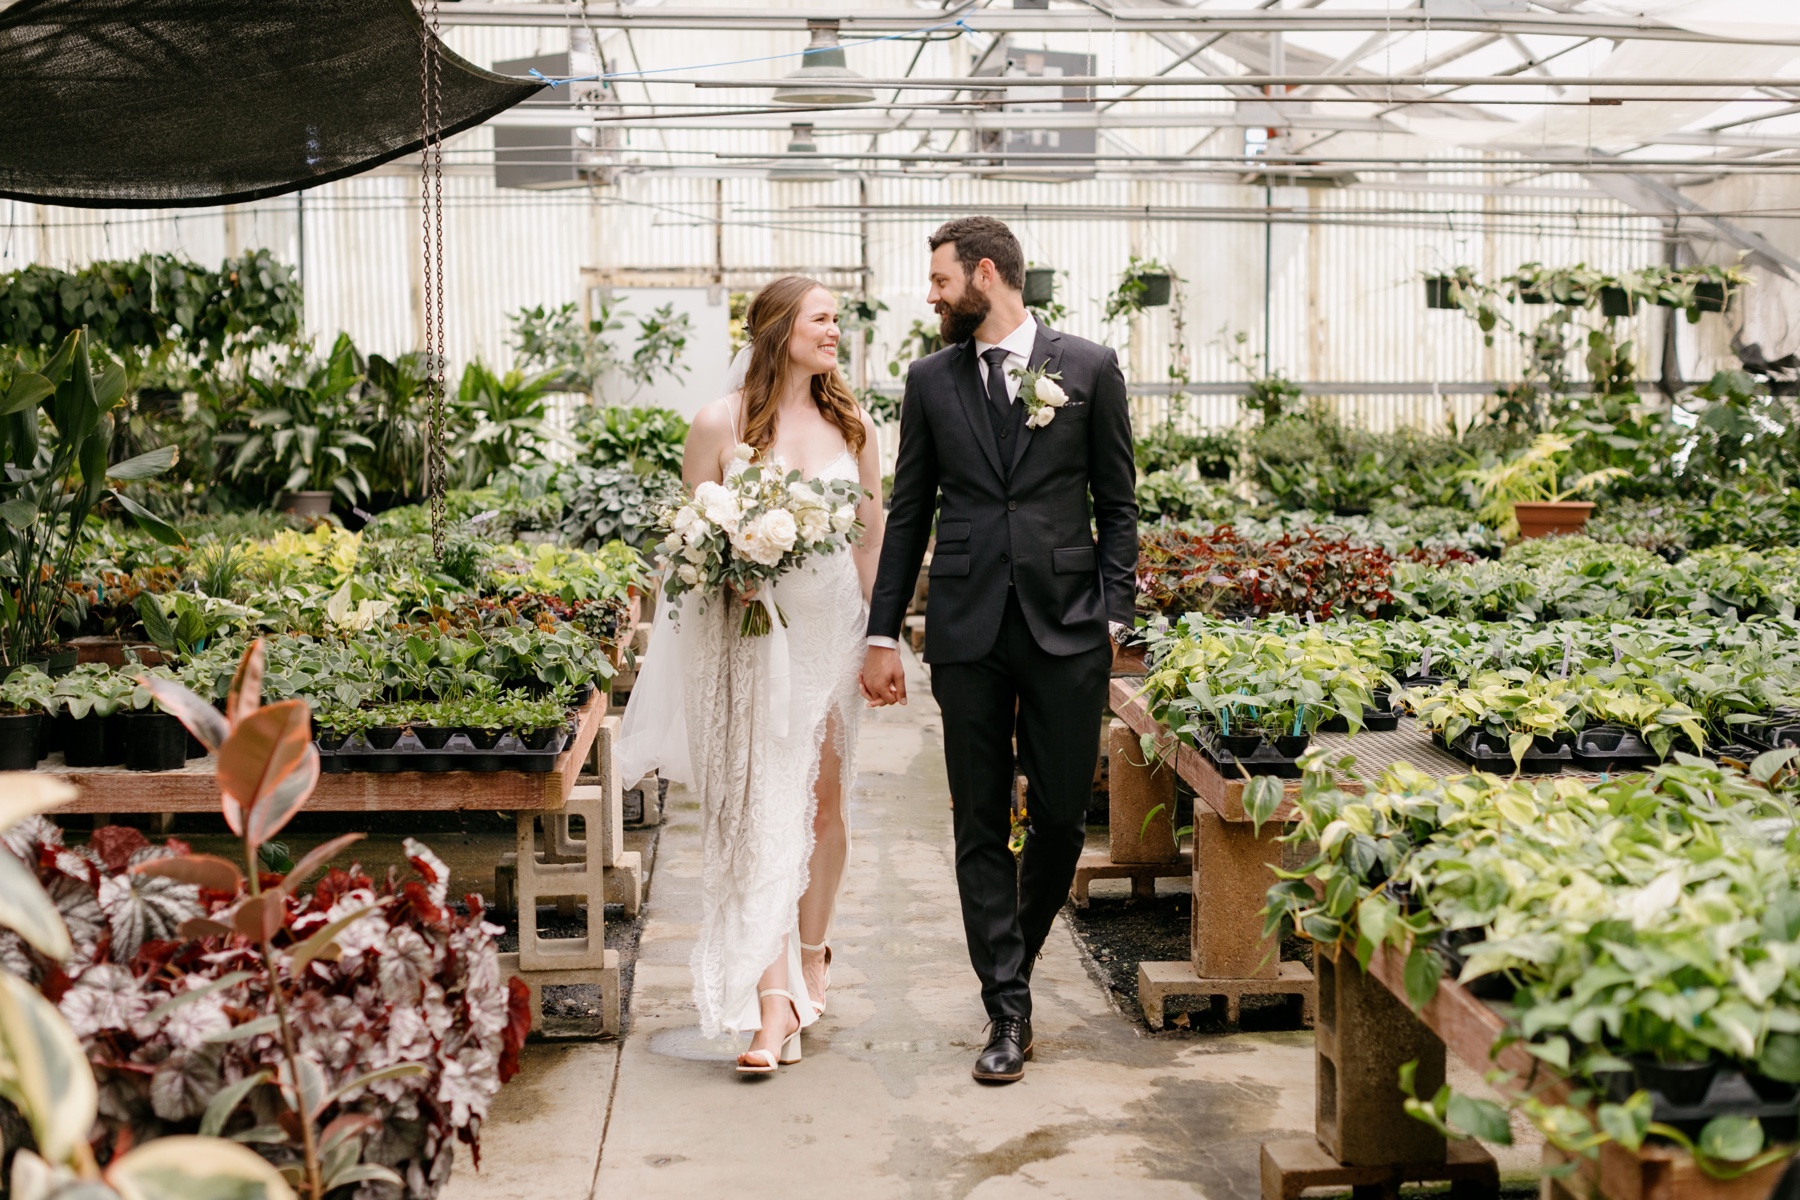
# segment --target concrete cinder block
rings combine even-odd
[[[1266,824],[1258,835],[1247,822],[1224,820],[1203,804],[1196,804],[1191,944],[1194,967],[1199,977],[1217,979],[1275,979],[1279,968],[1279,943],[1263,937],[1263,916],[1267,889],[1276,880],[1271,868],[1280,863],[1280,825]]]
[[[1108,724],[1107,737],[1109,788],[1109,848],[1112,863],[1171,863],[1181,858],[1174,835],[1176,780],[1172,764],[1148,762],[1134,732],[1116,718]],[[1147,815],[1160,806],[1161,810],[1145,827]]]
[[[1330,954],[1316,953],[1314,967],[1317,984],[1316,1050],[1317,1072],[1316,1134],[1323,1149],[1345,1166],[1375,1166],[1408,1163],[1444,1163],[1447,1145],[1441,1134],[1405,1113],[1397,1079],[1400,1066],[1417,1059],[1415,1085],[1418,1096],[1432,1096],[1445,1081],[1445,1045],[1382,983],[1364,973],[1349,953]]]

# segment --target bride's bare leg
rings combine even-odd
[[[842,763],[839,751],[839,719],[835,712],[828,717],[815,792],[817,802],[814,823],[815,842],[809,866],[809,887],[799,901],[798,921],[803,946],[825,944],[847,859],[847,825],[843,809]],[[801,949],[808,994],[816,1001],[823,1001],[826,972],[824,950]]]
[[[765,995],[759,1000],[761,1029],[755,1034],[748,1051],[765,1050],[778,1054],[783,1043],[799,1026],[799,1018],[793,1007],[786,998],[776,995]],[[787,938],[783,937],[777,956],[758,981],[758,991],[763,992],[773,989],[791,991],[787,970],[788,954]]]

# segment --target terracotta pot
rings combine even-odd
[[[1536,538],[1554,535],[1579,533],[1584,527],[1595,506],[1592,502],[1551,502],[1519,503],[1514,505],[1514,515],[1519,525],[1521,538]]]

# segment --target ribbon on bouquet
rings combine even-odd
[[[765,639],[769,656],[768,663],[769,691],[772,719],[771,730],[774,737],[783,738],[788,737],[791,699],[791,667],[785,623],[769,593],[771,589],[764,587],[755,601],[766,608],[771,628]]]

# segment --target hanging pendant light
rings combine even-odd
[[[802,66],[787,75],[773,94],[772,101],[776,103],[803,105],[863,104],[875,101],[875,93],[865,85],[865,78],[847,67],[845,53],[838,41],[839,24],[836,20],[808,21],[811,40]]]
[[[784,157],[776,162],[767,172],[768,179],[789,182],[815,182],[836,180],[841,174],[821,156],[814,140],[813,125],[809,123],[796,123],[791,126],[790,139]]]

